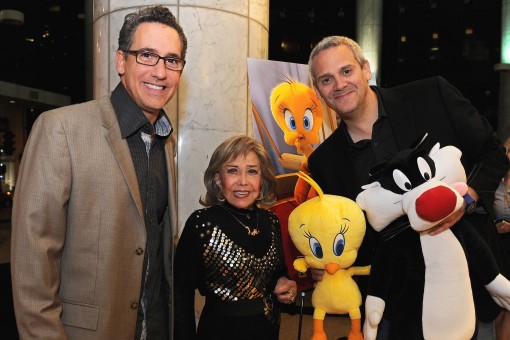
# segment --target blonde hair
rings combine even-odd
[[[221,189],[216,183],[215,176],[224,164],[241,156],[245,156],[250,152],[254,152],[259,160],[262,180],[261,182],[260,195],[255,203],[268,204],[274,202],[274,194],[276,189],[277,181],[270,158],[266,150],[261,143],[253,138],[243,135],[237,135],[229,138],[220,144],[215,150],[212,155],[208,166],[204,174],[204,182],[206,189],[205,197],[200,198],[199,203],[206,207],[223,203],[224,199]]]

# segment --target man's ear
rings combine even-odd
[[[372,78],[372,73],[369,61],[367,60],[366,60],[362,67],[363,71],[365,74],[367,81],[370,81]]]
[[[125,73],[125,64],[126,60],[125,59],[124,52],[119,50],[117,50],[116,55],[116,69],[120,77],[121,76]]]

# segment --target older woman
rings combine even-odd
[[[175,340],[206,339],[278,339],[279,321],[278,301],[284,303],[293,303],[296,295],[296,283],[288,279],[282,247],[279,222],[275,214],[260,208],[257,204],[271,202],[277,182],[267,152],[258,141],[246,136],[235,136],[224,141],[214,152],[204,176],[207,193],[199,202],[207,208],[194,211],[187,221],[177,247],[174,267],[175,325]],[[194,293],[196,288],[207,298],[197,329],[195,325],[194,304]]]

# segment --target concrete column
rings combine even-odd
[[[109,94],[115,87],[119,80],[114,64],[118,35],[125,15],[141,7],[160,4],[168,7],[178,19],[188,37],[188,46],[187,61],[177,94],[165,108],[175,129],[174,133],[178,142],[177,163],[179,223],[181,231],[185,221],[191,212],[200,207],[197,199],[206,192],[203,183],[203,174],[214,148],[227,137],[237,134],[252,134],[251,115],[247,77],[247,57],[268,59],[269,0],[95,0],[93,14],[93,66],[94,98]]]
[[[358,43],[363,50],[366,57],[370,64],[372,73],[372,79],[371,84],[380,83],[380,66],[382,42],[382,18],[383,0],[359,0],[355,3],[357,4],[356,13],[356,29],[357,35],[356,39]]]

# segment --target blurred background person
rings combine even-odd
[[[510,196],[509,192],[510,186],[510,168],[501,180],[495,193],[493,211],[497,230],[502,240],[505,251],[510,255]],[[510,312],[506,311],[496,319],[495,324],[497,339],[510,339]],[[510,137],[503,143],[506,150],[506,154],[510,161]]]
[[[506,250],[510,255],[510,192],[509,194],[510,186],[510,168],[505,175],[501,180],[497,189],[495,192],[494,207],[494,215],[498,232],[502,237],[504,241]],[[505,141],[504,146],[506,150],[506,154],[510,161],[510,137]]]

